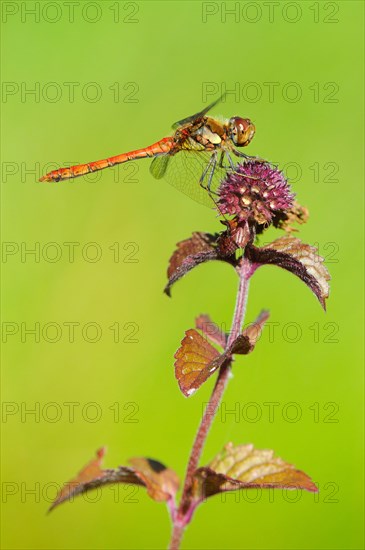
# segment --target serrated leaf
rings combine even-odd
[[[225,351],[221,354],[199,333],[194,329],[189,329],[185,334],[180,347],[175,354],[175,376],[178,381],[182,393],[187,397],[191,396],[207,379],[227,361],[232,361],[232,354],[248,354],[254,349],[256,342],[260,335],[264,324],[269,316],[268,312],[263,311],[253,324],[248,326]],[[224,347],[226,343],[227,336],[213,323],[207,315],[201,315],[196,320],[196,326],[213,342]],[[213,327],[213,332],[207,329],[208,325]]]
[[[224,332],[212,321],[208,315],[202,314],[196,318],[195,323],[196,328],[202,331],[203,334],[212,342],[218,345],[224,349],[226,345],[227,340],[227,336],[225,332]]]
[[[173,498],[178,488],[179,484],[177,474],[159,462],[152,459],[144,458],[135,458],[131,460],[133,468],[121,466],[115,469],[102,469],[101,467],[106,448],[101,448],[96,452],[96,457],[92,460],[80,471],[78,475],[64,486],[59,493],[49,509],[50,511],[60,504],[90,490],[106,485],[117,483],[132,484],[146,487],[148,493],[151,498],[157,501],[167,501]]]
[[[245,256],[257,267],[267,264],[276,265],[291,272],[307,284],[307,285],[317,297],[325,310],[325,301],[329,295],[329,284],[330,276],[327,269],[323,263],[324,259],[319,255],[316,247],[303,243],[300,239],[290,236],[284,236],[261,248],[250,245],[246,247]]]
[[[194,475],[193,496],[194,501],[200,501],[206,498],[222,492],[253,488],[302,489],[312,492],[318,492],[317,487],[305,473],[297,469],[292,465],[275,456],[273,450],[257,450],[252,444],[235,446],[229,442],[224,449],[208,466],[197,469]]]
[[[193,394],[224,362],[225,356],[221,355],[213,346],[194,329],[189,329],[185,334],[180,347],[175,354],[175,375],[182,393],[187,397]]]

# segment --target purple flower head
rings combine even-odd
[[[236,216],[239,220],[250,222],[259,226],[271,224],[276,216],[291,209],[294,202],[294,196],[287,181],[281,171],[267,162],[253,160],[238,165],[235,172],[229,173],[220,186],[218,204],[221,213]]]

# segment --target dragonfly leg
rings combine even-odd
[[[218,152],[214,151],[199,181],[201,187],[205,189],[218,210],[220,212],[219,204],[214,196],[218,197],[220,193],[214,192],[211,188],[214,172],[216,168],[218,158]],[[222,151],[220,157],[219,166],[223,168],[223,159],[226,152]],[[206,186],[204,183],[204,181],[207,175],[208,173],[208,181]],[[225,215],[221,213],[221,214],[225,219]]]
[[[212,190],[211,189],[211,185],[213,176],[217,161],[217,152],[215,151],[212,155],[199,181],[200,186],[207,191],[209,195],[215,204],[216,204],[216,202],[213,196],[214,195],[218,196],[218,193],[217,193]],[[206,186],[204,182],[205,181],[206,177],[208,173],[208,181]]]
[[[237,149],[232,149],[232,152],[237,156],[241,158],[244,158],[258,161],[259,162],[265,162],[265,160],[259,157],[251,156],[245,154],[240,151],[235,150]],[[255,180],[259,179],[259,178],[255,176],[245,175],[246,178]],[[233,167],[233,171],[237,173],[237,172],[234,166]],[[232,159],[230,159],[231,161],[232,163]]]
[[[235,171],[235,167],[233,161],[228,152],[226,149],[222,149],[218,166],[228,171],[228,170]],[[228,164],[226,165],[224,165],[224,160],[225,158],[228,162]]]
[[[225,155],[227,159],[229,164],[229,168],[234,172],[236,171],[235,166],[232,159],[227,151],[225,151]]]
[[[211,170],[208,179],[207,189],[210,194],[213,194],[212,190],[211,189],[212,180],[216,166],[217,162],[217,155],[216,153],[212,155]],[[214,192],[214,194],[215,194],[218,195],[219,194]]]
[[[214,203],[217,209],[225,220],[226,216],[221,212],[219,204],[213,195],[219,197],[219,193],[212,191],[211,186],[214,173],[217,163],[217,151],[211,156],[211,161],[209,164],[211,165],[211,169],[208,180],[207,189],[210,197]],[[232,161],[226,151],[222,151],[220,156],[219,163],[219,167],[224,168],[223,164],[223,160],[225,155],[227,156],[232,167],[233,164]]]
[[[248,155],[236,149],[232,148],[232,153],[238,157],[253,160],[261,162],[265,162],[265,160],[259,157],[253,156]]]
[[[220,154],[219,166],[220,168],[224,168],[223,162],[224,158],[226,152],[223,149]]]
[[[213,156],[214,158],[214,152],[213,154],[209,160],[200,178],[199,183],[202,188],[207,189],[207,188],[203,183],[207,173],[208,173],[210,167],[212,162]]]
[[[227,151],[225,152],[228,162],[229,162],[231,171],[235,173],[238,173],[232,159]],[[258,179],[257,177],[253,176],[246,175],[245,177],[253,179]]]

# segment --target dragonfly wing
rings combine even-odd
[[[178,151],[175,155],[171,156],[164,166],[165,169],[163,177],[174,187],[188,196],[195,201],[211,208],[214,208],[214,202],[206,189],[202,188],[200,184],[200,180],[212,156],[212,152],[208,152],[204,150],[198,150],[186,149]],[[219,166],[219,155],[218,161],[211,180],[211,191],[216,192],[221,182],[225,177],[227,173],[226,168]],[[207,185],[208,179],[210,173],[209,170],[202,184]],[[213,194],[213,197],[217,196]]]
[[[224,99],[224,98],[226,94],[223,94],[216,100],[199,112],[174,123],[172,127],[174,129],[178,128],[178,127],[191,122],[200,118],[201,118],[217,104]]]
[[[169,161],[172,157],[169,155],[160,155],[162,156],[155,157],[152,161],[151,165],[150,166],[150,172],[153,176],[156,179],[160,179],[164,177],[168,166]]]

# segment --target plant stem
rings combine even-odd
[[[170,549],[171,550],[178,550],[184,533],[185,528],[186,527],[177,523],[174,523],[173,531],[169,547]]]
[[[232,359],[222,365],[214,388],[206,408],[193,445],[188,464],[180,506],[175,515],[174,522],[174,527],[170,544],[170,550],[178,550],[185,529],[191,518],[192,514],[190,497],[193,481],[194,473],[198,466],[208,433],[216,413],[223,394],[229,379]],[[231,330],[227,342],[226,349],[228,349],[235,339],[240,335],[245,316],[248,292],[250,273],[250,262],[243,256],[239,270],[239,283],[236,300],[235,310]]]

